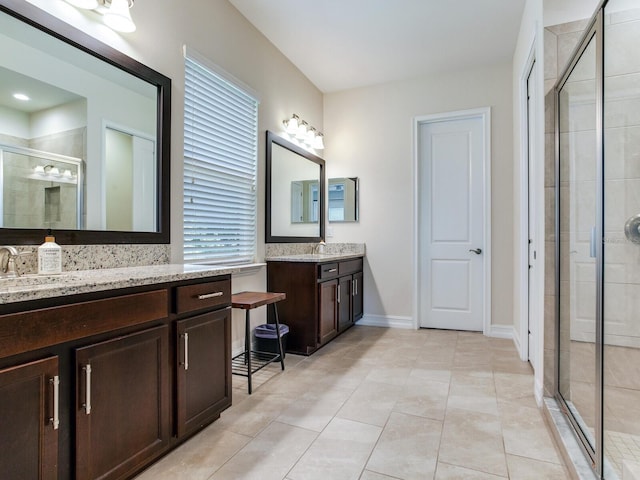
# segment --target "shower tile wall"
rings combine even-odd
[[[58,229],[77,228],[77,198],[75,185],[53,183],[30,180],[26,177],[32,173],[35,166],[42,163],[42,159],[6,153],[4,170],[4,186],[3,225],[21,228],[31,228],[35,227]],[[86,148],[86,128],[79,128],[20,142],[13,138],[4,138],[9,144],[24,146],[34,149],[84,159]]]

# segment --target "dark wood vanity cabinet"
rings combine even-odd
[[[231,405],[231,310],[229,306],[222,310],[203,314],[177,322],[176,335],[177,346],[176,353],[176,428],[178,437],[181,438],[199,429],[219,417],[221,412]]]
[[[157,455],[168,446],[171,434],[170,423],[170,403],[168,351],[168,326],[164,325],[76,349],[76,480],[103,478],[122,478]]]
[[[58,396],[59,380],[58,357],[55,356],[0,370],[0,452],[0,470],[2,478],[13,479],[27,479],[52,480],[57,478],[59,414]]]
[[[309,355],[355,323],[363,314],[362,286],[363,278],[363,258],[350,259],[330,262],[267,261],[267,282],[269,291],[286,293],[287,298],[278,304],[279,320],[290,328],[287,340],[287,352]]]
[[[0,478],[47,479],[128,479],[216,418],[231,404],[230,339],[231,279],[228,275],[153,285],[0,306],[0,449]]]

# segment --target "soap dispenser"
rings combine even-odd
[[[43,275],[56,274],[60,274],[62,270],[62,255],[61,248],[55,241],[55,237],[51,234],[51,230],[49,230],[44,243],[38,247],[38,274]]]

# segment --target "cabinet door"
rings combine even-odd
[[[6,369],[0,371],[0,452],[0,477],[10,479],[56,479],[58,467],[58,419],[57,406],[58,372],[58,357],[52,357],[46,359],[29,363]]]
[[[168,445],[170,433],[168,342],[168,327],[160,326],[76,350],[77,393],[76,400],[76,480],[121,478],[134,471],[154,457]]]
[[[338,280],[324,281],[318,285],[319,293],[319,325],[318,340],[321,345],[335,337],[337,333],[337,290]]]
[[[353,280],[351,275],[339,278],[338,293],[338,328],[341,332],[353,324],[352,307]]]
[[[353,275],[353,320],[354,322],[362,318],[363,314],[363,272],[358,272]]]
[[[230,307],[222,310],[204,314],[177,322],[176,339],[178,345],[176,362],[177,380],[177,432],[179,437],[196,430],[219,417],[220,413],[231,404],[231,320]]]

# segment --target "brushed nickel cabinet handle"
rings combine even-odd
[[[357,279],[354,279],[355,290],[355,294],[357,297],[358,293],[358,283]]]
[[[90,364],[88,364],[83,367],[85,374],[85,402],[83,406],[87,415],[91,414],[91,377],[92,369]]]
[[[185,333],[181,335],[183,337],[184,341],[184,362],[182,363],[186,372],[189,368],[189,337],[188,333]]]
[[[198,299],[201,300],[223,296],[224,292],[213,292],[215,293],[202,294],[197,296]]]
[[[356,284],[355,280],[353,281],[352,282],[352,293],[351,291],[352,296],[355,296],[356,294]]]
[[[340,303],[341,291],[341,287],[339,284],[337,287],[337,303]]]
[[[337,268],[332,268],[326,271],[329,273],[333,273],[337,272]]]
[[[59,383],[60,383],[58,374],[49,380],[53,388],[53,416],[50,420],[55,431],[59,428]]]

